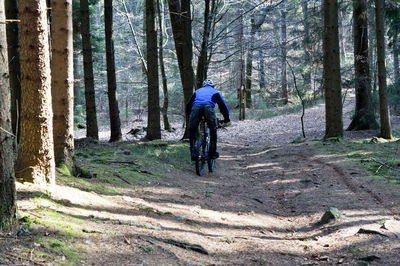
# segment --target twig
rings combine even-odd
[[[145,241],[162,249],[162,250],[170,255],[176,259],[179,260],[179,259],[175,253],[163,247],[162,245],[158,244],[151,240],[144,237],[139,236],[139,238]]]
[[[380,164],[380,167],[377,169],[376,173],[381,169],[379,168],[385,167],[394,171],[399,172],[400,172],[400,169],[398,169],[394,168],[389,165],[388,165],[385,163],[379,161],[371,157],[370,159],[375,162]]]
[[[300,92],[297,86],[297,83],[295,74],[293,69],[291,65],[287,59],[286,61],[290,69],[293,76],[295,88],[298,95],[301,101],[302,105],[302,114],[301,118],[302,132],[304,138],[306,138],[304,126],[304,122],[305,108],[305,104]]]
[[[1,127],[0,126],[0,130],[6,133],[15,138],[17,137],[12,133]]]

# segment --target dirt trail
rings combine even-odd
[[[193,171],[180,175],[170,173],[158,181],[149,182],[135,190],[126,189],[123,196],[105,196],[89,193],[78,195],[74,192],[60,194],[60,199],[69,204],[61,212],[87,219],[87,230],[94,232],[81,240],[90,247],[86,253],[87,260],[82,264],[107,265],[304,265],[335,264],[356,265],[362,257],[373,265],[400,265],[400,236],[381,228],[379,221],[400,219],[400,193],[366,179],[366,173],[358,169],[346,166],[335,158],[319,156],[309,144],[288,144],[292,140],[300,135],[298,114],[259,121],[236,122],[228,131],[221,131],[219,135],[221,156],[218,160],[216,172],[198,178]],[[306,126],[308,138],[321,138],[323,133],[323,105],[307,110]],[[328,207],[337,207],[344,216],[335,223],[321,226],[316,224]],[[172,240],[179,241],[181,245],[193,244],[200,245],[209,253],[205,254],[173,245]],[[382,234],[363,234],[357,233],[361,228]]]
[[[125,198],[112,200],[120,205],[119,209],[107,210],[130,221],[140,222],[157,228],[145,229],[124,225],[102,225],[111,234],[102,234],[96,239],[92,240],[97,248],[88,257],[88,262],[96,264],[112,264],[117,260],[120,264],[165,265],[279,265],[356,264],[360,259],[373,260],[371,264],[400,265],[400,244],[399,237],[387,230],[383,230],[379,221],[399,219],[400,213],[400,198],[398,193],[367,180],[363,171],[345,165],[333,158],[320,156],[307,144],[288,144],[300,134],[292,129],[298,121],[298,115],[287,115],[267,120],[236,123],[226,132],[220,132],[220,157],[215,173],[199,177],[192,172],[181,176],[170,174],[161,180],[152,182],[143,187],[145,194],[127,191]],[[323,133],[323,105],[308,110],[308,134],[312,138],[321,138]],[[338,222],[322,226],[316,225],[327,208],[333,206],[338,208],[344,216]],[[200,245],[208,251],[208,256],[161,241],[161,239],[173,239]],[[361,228],[385,234],[357,234]],[[152,247],[150,252],[143,251],[144,244]],[[138,203],[146,207],[138,210]]]

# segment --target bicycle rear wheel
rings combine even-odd
[[[203,139],[201,138],[197,140],[196,145],[197,153],[198,155],[195,162],[196,170],[196,174],[200,176],[202,176],[204,172],[205,162],[205,160],[202,155],[202,146]]]

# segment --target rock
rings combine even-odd
[[[387,230],[396,235],[397,238],[400,238],[400,221],[396,220],[386,220],[382,227],[382,228]]]
[[[320,221],[319,224],[326,224],[334,220],[336,220],[342,217],[342,215],[338,209],[334,207],[329,207],[327,211],[325,212]]]

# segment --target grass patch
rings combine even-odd
[[[368,174],[368,177],[382,181],[389,184],[398,185],[400,184],[400,140],[397,139],[381,141],[375,141],[375,138],[371,140],[370,139],[354,141],[343,139],[339,142],[315,142],[315,146],[322,153],[330,156],[334,159],[345,161],[351,165],[367,170]]]
[[[66,265],[71,265],[76,263],[84,258],[83,256],[78,253],[80,252],[79,248],[73,247],[71,243],[67,243],[63,241],[56,238],[51,237],[41,238],[35,239],[35,243],[39,243],[43,246],[46,251],[41,254],[51,258],[51,253],[57,256],[52,258],[58,263]]]

